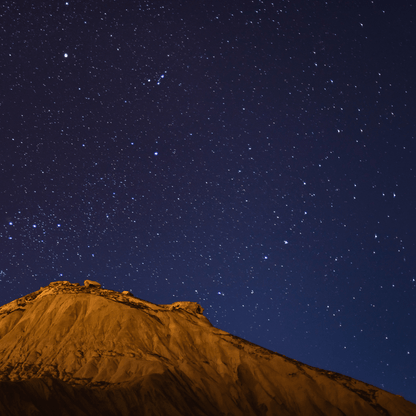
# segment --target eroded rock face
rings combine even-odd
[[[202,314],[203,308],[195,302],[176,302],[171,305],[157,305],[137,298],[128,292],[119,292],[103,289],[95,285],[80,285],[62,281],[50,285],[0,308],[0,415],[22,416],[29,415],[124,415],[237,415],[297,415],[308,416],[323,415],[410,416],[416,414],[416,406],[399,397],[343,375],[314,368],[265,349],[213,327]]]

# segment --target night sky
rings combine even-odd
[[[2,1],[0,7],[0,304],[4,304],[57,280],[83,283],[86,278],[99,281],[107,290],[131,290],[135,296],[158,304],[183,300],[200,302],[213,325],[301,362],[354,377],[416,402],[416,196],[415,5],[408,1],[257,1],[237,0],[207,1],[67,1]]]

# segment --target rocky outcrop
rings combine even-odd
[[[54,282],[38,291],[0,307],[0,415],[16,416],[33,415],[109,415],[236,415],[299,415],[306,416],[325,415],[408,416],[416,414],[416,406],[399,397],[343,375],[314,368],[260,347],[213,327],[203,315],[201,306],[193,302],[177,302],[171,305],[157,305],[135,297],[130,293],[107,290],[95,285],[81,285],[64,282]]]
[[[95,281],[89,280],[85,280],[84,282],[84,286],[87,287],[94,287],[101,288],[101,284]]]
[[[176,302],[170,305],[157,305],[138,298],[133,296],[132,292],[126,291],[119,292],[100,288],[101,284],[97,282],[86,280],[83,287],[77,283],[71,283],[68,281],[57,281],[51,282],[47,287],[41,287],[39,291],[34,292],[0,307],[0,320],[3,314],[7,314],[19,307],[24,307],[36,300],[48,295],[67,294],[80,294],[85,293],[106,298],[106,299],[131,306],[131,307],[164,311],[181,309],[194,314],[202,314],[203,310],[202,306],[194,302]],[[209,321],[205,317],[205,322]],[[1,336],[1,327],[0,329],[0,338]]]
[[[176,302],[170,305],[165,305],[169,310],[173,310],[182,309],[190,312],[196,314],[203,314],[204,308],[202,308],[202,306],[195,302],[183,301],[179,301],[181,302]]]

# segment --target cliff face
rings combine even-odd
[[[397,396],[345,376],[311,367],[260,347],[213,327],[202,314],[202,306],[192,302],[178,302],[171,305],[156,305],[136,298],[129,293],[106,290],[95,284],[81,286],[67,282],[55,282],[50,285],[0,308],[0,415],[160,415],[369,415],[416,415],[416,406]]]

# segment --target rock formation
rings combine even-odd
[[[400,397],[346,376],[312,367],[255,345],[212,326],[203,315],[203,308],[195,302],[177,302],[171,305],[157,305],[137,298],[127,291],[121,293],[101,288],[99,283],[86,281],[84,286],[63,282],[54,282],[38,291],[0,307],[0,416],[49,415],[93,416],[134,415],[206,416],[211,415],[247,416],[252,415],[298,415],[307,416],[324,415],[407,416],[416,415],[416,406]]]
[[[84,286],[87,287],[94,287],[101,288],[101,284],[95,281],[89,280],[85,280],[84,282]]]

